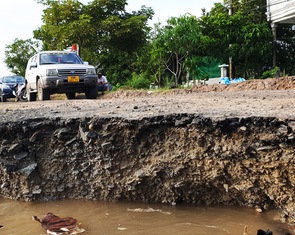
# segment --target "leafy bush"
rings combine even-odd
[[[275,67],[272,69],[266,71],[262,73],[262,78],[264,79],[269,78],[273,78],[277,76],[278,76],[278,75],[280,71],[279,67],[275,66],[277,67]]]
[[[125,85],[131,87],[135,89],[148,89],[151,83],[152,82],[143,75],[144,74],[139,74],[139,75],[135,73],[133,73],[132,76],[132,78],[125,83]]]

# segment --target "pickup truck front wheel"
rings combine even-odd
[[[70,92],[66,93],[66,95],[67,99],[72,100],[70,99],[75,99],[75,92]]]
[[[96,99],[97,97],[97,87],[95,86],[96,87],[92,87],[88,89],[85,93],[86,98],[89,99]]]
[[[38,83],[37,90],[38,96],[38,100],[42,101],[45,100],[50,100],[50,91],[46,89],[43,89],[41,80],[39,78]]]
[[[36,101],[36,93],[34,92],[35,93],[30,92],[30,90],[29,86],[26,87],[27,99],[29,101]]]

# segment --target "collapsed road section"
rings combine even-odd
[[[201,205],[237,205],[253,207],[265,210],[274,208],[280,209],[285,220],[290,222],[295,221],[294,199],[295,191],[295,120],[285,120],[267,117],[229,118],[216,120],[196,114],[170,114],[131,120],[119,117],[63,118],[38,118],[6,123],[1,125],[0,170],[0,196],[13,199],[31,201],[43,201],[67,198],[76,199],[105,200],[133,200],[147,202],[157,202],[173,204],[182,203],[191,203]]]

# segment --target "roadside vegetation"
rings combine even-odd
[[[143,6],[137,11],[127,12],[125,8],[127,4],[127,0],[94,0],[85,5],[76,0],[37,0],[38,3],[46,6],[42,16],[43,24],[33,32],[34,37],[30,39],[21,39],[17,38],[5,48],[5,62],[8,68],[14,73],[24,76],[27,60],[38,50],[64,50],[74,44],[79,45],[79,54],[83,60],[88,62],[104,72],[110,83],[114,85],[114,90],[124,87],[128,87],[136,89],[148,89],[151,84],[163,88],[170,88],[177,87],[189,80],[199,81],[220,76],[219,64],[227,64],[230,56],[233,60],[233,72],[235,77],[243,77],[247,79],[270,77],[283,72],[288,75],[294,74],[294,65],[295,33],[292,29],[292,25],[278,25],[277,32],[277,40],[273,41],[271,26],[266,17],[266,0],[232,0],[233,6],[233,14],[229,16],[227,1],[216,3],[208,13],[204,9],[201,18],[188,14],[177,17],[172,17],[164,24],[156,24],[152,26],[149,23],[155,13],[152,8]],[[277,65],[273,67],[273,48],[276,48]]]

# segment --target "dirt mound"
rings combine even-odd
[[[248,80],[244,82],[235,83],[227,85],[222,84],[204,85],[199,85],[195,86],[190,89],[174,89],[167,91],[163,91],[155,90],[151,91],[137,90],[138,91],[130,90],[119,90],[99,97],[104,99],[115,98],[128,98],[143,97],[153,95],[153,96],[157,95],[161,95],[161,96],[165,95],[178,94],[185,94],[193,92],[215,92],[232,91],[263,90],[290,90],[295,89],[295,76],[291,76],[289,77],[285,77],[262,79],[258,79]]]
[[[196,86],[191,89],[194,91],[199,91],[206,92],[215,91],[219,92],[226,91],[235,91],[256,90],[286,90],[295,89],[295,77],[293,76],[291,77],[284,77],[276,78],[260,79],[248,80],[244,82],[235,83],[227,85],[221,84],[217,84],[205,86],[204,85],[200,86]]]

